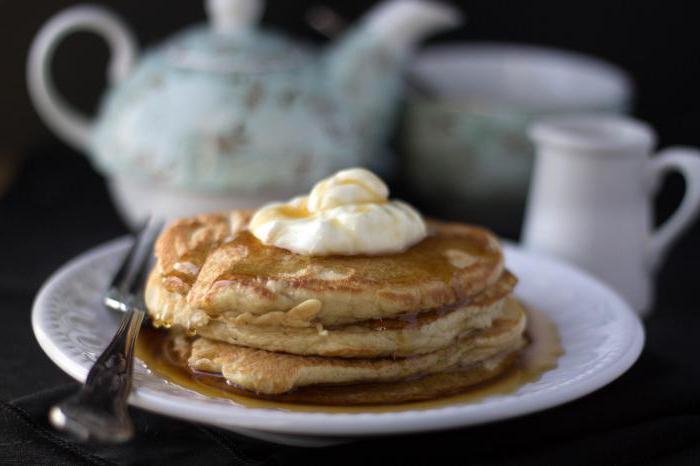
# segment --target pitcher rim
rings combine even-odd
[[[581,150],[589,152],[599,152],[624,153],[626,149],[650,150],[656,144],[656,134],[652,127],[644,121],[629,117],[613,115],[589,114],[574,114],[562,116],[546,118],[533,123],[528,130],[529,137],[537,145],[548,146],[552,145],[573,150]]]

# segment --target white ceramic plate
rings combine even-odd
[[[139,364],[135,364],[133,392],[129,401],[135,406],[166,415],[217,426],[267,440],[296,445],[321,445],[361,436],[410,433],[468,426],[509,418],[549,408],[581,397],[609,383],[628,369],[640,355],[644,339],[643,328],[635,314],[615,293],[595,279],[561,262],[528,253],[512,246],[506,246],[507,266],[521,279],[515,294],[527,304],[546,313],[558,325],[565,351],[556,369],[546,373],[536,382],[525,385],[513,394],[493,396],[472,404],[454,405],[428,410],[379,413],[335,414],[246,408],[224,399],[207,397],[166,381]],[[101,304],[101,295],[128,245],[128,240],[120,239],[103,245],[81,255],[58,270],[39,291],[32,312],[33,329],[42,348],[57,365],[74,378],[83,382],[91,365],[115,332],[119,317],[105,310]]]

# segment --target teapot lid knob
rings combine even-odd
[[[256,25],[262,16],[264,4],[263,0],[206,0],[206,8],[210,23],[215,31],[221,33],[233,33],[248,30]]]

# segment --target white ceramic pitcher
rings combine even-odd
[[[593,115],[577,115],[541,121],[530,128],[530,135],[536,146],[536,162],[529,196],[522,242],[527,248],[553,254],[576,263],[601,278],[619,291],[641,315],[648,313],[654,297],[653,273],[678,235],[693,221],[700,207],[700,150],[692,148],[673,146],[652,157],[656,139],[654,131],[645,123],[624,117]],[[678,171],[684,176],[686,183],[685,195],[678,209],[662,226],[653,231],[652,197],[663,175],[669,171]]]

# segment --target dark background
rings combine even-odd
[[[42,353],[32,335],[29,320],[32,299],[41,283],[62,263],[86,249],[126,232],[126,228],[113,210],[102,181],[82,156],[67,148],[44,128],[28,101],[24,79],[25,58],[32,37],[45,20],[76,1],[0,1],[0,245],[0,400],[14,400],[70,381]],[[419,438],[429,450],[407,450],[417,460],[430,453],[457,452],[467,437],[475,440],[470,447],[477,463],[489,458],[496,462],[551,464],[568,457],[571,464],[647,462],[671,464],[700,462],[700,366],[700,319],[697,266],[700,262],[700,227],[697,222],[675,247],[658,277],[658,298],[653,317],[646,322],[648,341],[643,357],[629,373],[602,391],[567,406],[521,420],[469,431],[465,438],[460,432]],[[459,3],[469,21],[462,30],[437,37],[432,42],[451,40],[510,41],[560,47],[597,56],[625,68],[637,83],[634,114],[658,128],[661,146],[672,144],[700,145],[700,34],[691,1],[534,1],[476,0]],[[69,37],[58,51],[53,68],[59,89],[79,108],[92,113],[105,84],[106,46],[93,36],[82,33]],[[101,3],[120,13],[133,28],[142,47],[157,42],[185,25],[205,19],[200,1],[122,0]],[[323,39],[306,26],[302,12],[316,1],[269,1],[263,23],[320,43]],[[670,176],[655,204],[659,222],[675,208],[684,190],[680,177]],[[372,1],[343,2],[328,0],[327,4],[349,19],[356,18]],[[390,458],[402,463],[397,447],[406,448],[405,443],[392,442],[375,460]],[[358,462],[357,451],[345,449],[342,458]],[[529,455],[516,462],[508,447]],[[7,445],[0,434],[0,464]],[[519,220],[514,217],[511,231],[517,232]],[[410,189],[402,187],[410,201]],[[0,432],[4,418],[0,410]]]

